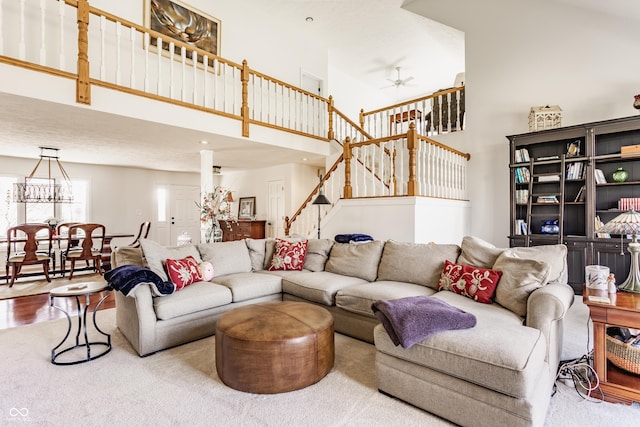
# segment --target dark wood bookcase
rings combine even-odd
[[[640,116],[622,118],[528,133],[508,136],[510,147],[510,246],[529,246],[562,243],[568,246],[569,282],[578,294],[582,293],[585,265],[596,264],[608,266],[619,284],[628,276],[630,257],[626,249],[629,239],[624,236],[603,237],[596,234],[597,220],[606,223],[625,210],[618,207],[619,200],[625,198],[640,198],[640,148],[634,152],[622,154],[622,148],[640,144]],[[620,167],[628,172],[628,179],[624,182],[613,182],[612,175]],[[543,223],[558,220],[558,233],[543,233]],[[601,171],[607,182],[602,184],[596,180],[597,169]],[[528,157],[522,156],[525,149]],[[526,229],[521,225],[526,222]]]

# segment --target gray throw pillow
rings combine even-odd
[[[330,252],[335,242],[330,239],[309,239],[306,256],[304,264],[304,269],[316,272],[319,271],[324,271],[326,262],[327,262]]]
[[[193,256],[198,263],[203,262],[198,251],[195,246],[191,245],[170,247],[165,247],[154,241],[147,239],[140,239],[140,243],[145,261],[150,269],[165,281],[169,280],[165,270],[165,263],[166,259],[182,259],[188,256]]]
[[[502,275],[497,286],[494,300],[499,304],[521,317],[525,317],[527,310],[527,304],[529,296],[533,291],[547,284],[550,273],[550,265],[544,262],[533,259],[521,258],[518,253],[510,250],[505,250],[498,258],[493,266],[493,270],[501,271]]]
[[[266,239],[258,239],[246,238],[245,242],[249,251],[250,258],[253,271],[264,270],[265,257],[266,245]]]
[[[356,244],[348,243],[335,243],[331,250],[330,255],[325,267],[325,271],[348,276],[361,278],[368,281],[372,282],[376,280],[378,267],[384,243],[381,241],[368,241],[370,242]]]
[[[547,263],[550,267],[549,275],[548,279],[549,283],[567,283],[568,279],[567,258],[567,247],[563,244],[558,244],[554,245],[545,245],[526,247],[516,247],[508,249],[513,253],[517,254],[519,258],[533,259],[538,261]]]

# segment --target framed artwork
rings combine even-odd
[[[177,0],[145,0],[145,8],[144,13],[145,23],[147,27],[164,35],[219,56],[220,52],[220,43],[221,21]],[[168,51],[170,40],[163,38],[162,49]],[[180,47],[174,46],[175,54],[180,55]],[[152,37],[151,43],[155,46],[157,40]],[[187,57],[191,58],[191,52],[187,52]],[[197,61],[202,62],[201,56]]]
[[[242,220],[253,219],[255,216],[255,203],[256,197],[241,197],[239,200],[238,215],[238,219]]]

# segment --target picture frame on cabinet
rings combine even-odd
[[[191,47],[198,48],[210,53],[214,56],[220,56],[221,21],[178,0],[144,0],[144,22],[146,27],[163,34],[162,47],[163,51],[168,52],[171,39],[185,43]],[[181,47],[176,45],[173,52],[179,59],[181,55]],[[155,47],[157,43],[156,37],[151,37],[150,44]],[[187,58],[192,59],[192,52],[186,51]],[[214,58],[209,58],[209,65],[214,65]],[[199,55],[198,62],[203,64],[203,57]],[[190,23],[186,26],[179,23]]]
[[[238,219],[243,220],[250,220],[254,219],[255,215],[255,207],[256,197],[252,196],[253,197],[243,197],[239,198],[238,215]]]

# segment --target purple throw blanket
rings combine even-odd
[[[400,345],[404,348],[408,348],[435,333],[446,330],[471,328],[476,325],[476,317],[472,314],[459,309],[439,299],[425,296],[416,296],[390,300],[380,300],[373,303],[372,308],[373,312],[380,321],[389,335],[395,346]]]

